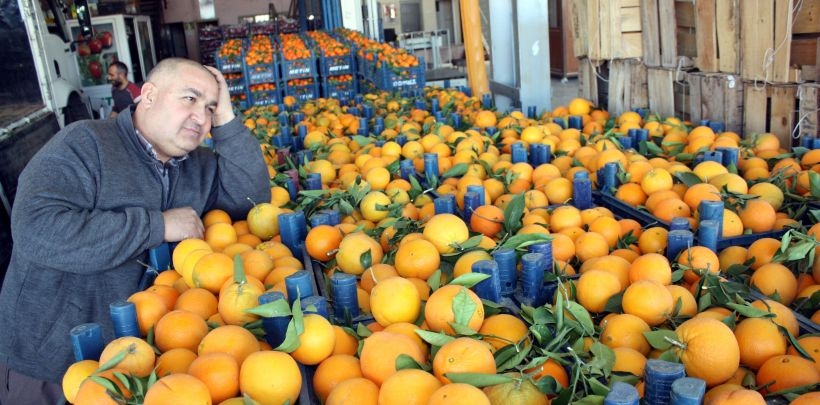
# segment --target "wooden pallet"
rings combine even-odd
[[[757,0],[753,1],[741,1],[739,6],[741,27],[740,43],[741,55],[741,74],[744,80],[762,81],[773,83],[789,83],[799,81],[804,75],[796,65],[803,64],[807,49],[814,49],[814,57],[807,62],[814,63],[813,74],[816,75],[817,57],[817,39],[820,35],[820,2],[814,1],[786,0]],[[795,5],[800,5],[800,9],[794,10]]]
[[[599,96],[598,75],[599,68],[607,62],[601,61],[593,61],[587,58],[581,58],[579,61],[579,96],[590,101],[595,105],[599,105],[602,101]]]
[[[643,55],[644,63],[649,67],[662,67],[673,68],[678,65],[678,58],[677,39],[676,35],[669,35],[669,27],[677,27],[675,11],[674,13],[675,0],[640,0],[643,47]]]
[[[807,137],[816,138],[820,138],[820,109],[817,108],[820,106],[820,83],[806,83],[798,86],[799,111],[798,124],[798,132],[800,139]]]
[[[647,85],[648,89],[647,93],[649,110],[664,117],[670,117],[675,115],[675,109],[674,82],[676,81],[677,69],[659,68],[648,67],[647,70]]]
[[[676,26],[676,50],[679,56],[693,59],[694,66],[704,72],[714,72],[735,73],[739,71],[739,5],[740,0],[677,0],[673,1],[665,0],[660,3],[666,2],[675,4],[651,6],[659,8],[661,16],[670,15],[675,19],[660,26]],[[673,36],[662,33],[662,38],[670,38]],[[669,65],[668,60],[664,67],[676,67],[679,65]],[[649,33],[649,28],[645,28],[644,32]],[[647,1],[648,5],[656,2]]]
[[[772,84],[764,85],[758,82],[745,82],[744,87],[744,98],[743,102],[744,118],[744,137],[748,138],[757,133],[772,133],[778,137],[782,147],[788,148],[796,143],[793,135],[797,121],[797,92],[798,84]]]
[[[605,60],[625,58],[638,58],[643,57],[640,6],[640,0],[572,0],[570,8],[570,22],[573,41],[573,47],[576,57],[586,57],[592,60]]]
[[[630,59],[621,59],[619,60],[611,60],[609,64],[608,87],[608,110],[615,115],[619,115],[627,111],[642,107],[649,107],[648,95],[647,72],[647,68],[640,60]]]
[[[698,122],[702,120],[706,120],[723,122],[727,131],[731,131],[739,134],[743,132],[744,90],[744,84],[739,76],[719,73],[690,72],[686,76],[688,98],[682,101],[688,114],[689,119],[693,122]]]

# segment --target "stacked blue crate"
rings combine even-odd
[[[319,90],[318,73],[316,58],[313,52],[309,51],[310,55],[308,58],[289,60],[285,59],[284,55],[280,55],[279,62],[284,91],[285,96],[292,96],[301,102],[318,98],[320,94]]]
[[[232,103],[241,110],[248,108],[248,90],[244,67],[245,61],[245,47],[242,39],[236,38],[226,38],[222,43],[216,53],[215,60],[217,68],[224,74],[231,96]]]
[[[265,52],[261,60],[254,58],[252,64],[250,58],[246,58],[246,63],[244,64],[249,90],[249,105],[254,106],[261,106],[277,104],[282,101],[281,91],[281,87],[279,83],[278,66],[277,62],[278,54],[272,50],[274,41],[268,35],[256,35],[250,41],[270,41],[261,45],[261,49],[270,49],[270,53]]]

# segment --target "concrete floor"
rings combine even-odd
[[[551,103],[553,108],[561,105],[566,106],[573,99],[579,97],[580,93],[578,78],[567,78],[561,79],[553,78],[551,81],[551,88],[552,92]]]

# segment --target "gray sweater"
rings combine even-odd
[[[133,107],[123,111],[116,119],[77,122],[59,132],[33,158],[21,174],[12,215],[13,252],[7,275],[0,294],[0,361],[16,371],[38,379],[59,383],[66,368],[74,359],[69,332],[75,326],[92,321],[102,325],[104,342],[114,339],[108,305],[134,293],[148,257],[147,250],[164,242],[163,210],[191,205],[200,215],[213,208],[225,209],[235,219],[244,218],[254,202],[270,201],[269,177],[258,143],[238,118],[212,131],[214,150],[199,148],[169,170],[170,195],[164,203],[161,178],[157,169],[158,161],[150,156],[138,140],[132,121]]]

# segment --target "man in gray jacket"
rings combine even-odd
[[[59,383],[67,367],[74,361],[69,331],[80,323],[101,323],[105,342],[114,339],[108,305],[135,292],[148,259],[148,250],[162,243],[203,236],[202,214],[213,208],[225,209],[234,219],[244,218],[254,202],[270,200],[269,178],[259,144],[234,114],[224,77],[215,69],[184,59],[164,59],[153,69],[142,89],[142,100],[113,119],[77,122],[65,128],[41,149],[22,172],[12,214],[13,253],[0,296],[0,404],[45,404],[58,402],[62,396]],[[199,147],[211,131],[214,150]]]

